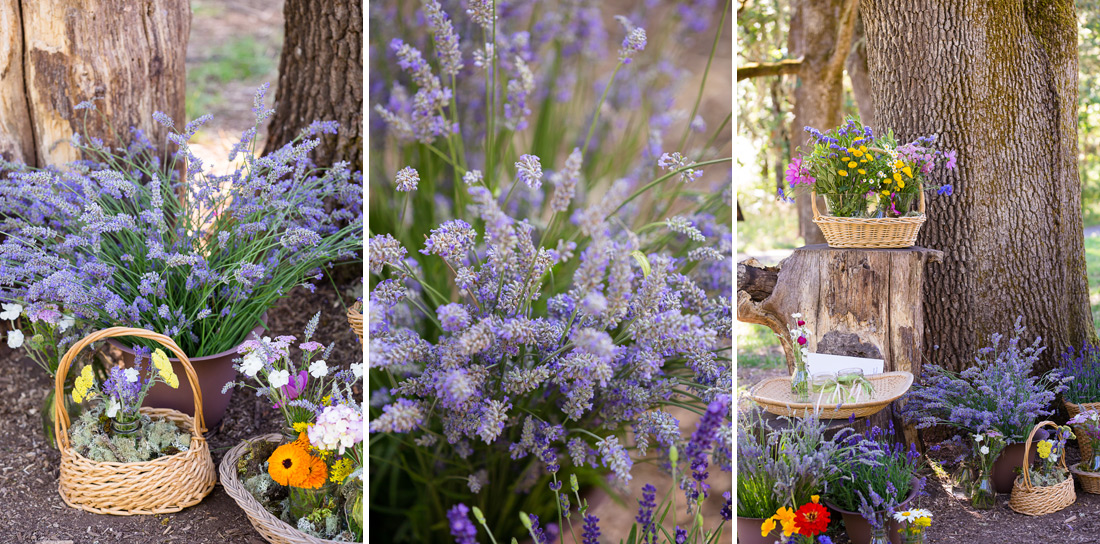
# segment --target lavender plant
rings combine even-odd
[[[1093,344],[1086,344],[1079,351],[1071,346],[1062,354],[1060,369],[1061,373],[1068,378],[1073,378],[1066,385],[1063,397],[1066,401],[1077,404],[1091,403],[1100,401],[1100,347]]]
[[[1038,417],[1052,415],[1051,404],[1073,378],[1055,370],[1042,376],[1033,375],[1034,366],[1044,349],[1038,336],[1031,345],[1021,346],[1025,328],[1021,317],[1014,323],[1014,336],[1004,343],[1002,334],[996,333],[991,336],[991,345],[978,351],[974,364],[960,373],[952,372],[937,365],[925,365],[921,383],[914,385],[907,395],[908,400],[902,411],[906,420],[917,422],[917,428],[945,425],[965,430],[972,434],[995,430],[1003,434],[1008,444],[1024,441]]]
[[[826,499],[835,506],[850,512],[858,512],[874,527],[881,528],[894,513],[894,509],[904,502],[911,493],[920,493],[924,484],[924,478],[918,478],[914,488],[913,481],[922,465],[921,458],[913,443],[907,448],[897,439],[892,424],[886,430],[876,426],[862,434],[839,436],[833,439],[848,447],[842,449],[843,454],[838,460],[837,469],[842,475],[826,493]]]
[[[655,461],[678,475],[676,483],[692,511],[708,494],[709,465],[731,468],[730,388],[732,205],[728,177],[705,168],[729,161],[722,136],[731,116],[709,123],[698,115],[703,87],[687,97],[696,104],[691,112],[672,108],[683,73],[673,59],[684,46],[717,46],[728,3],[710,44],[699,41],[716,6],[690,2],[681,13],[644,5],[607,27],[598,3],[475,2],[459,5],[428,0],[407,8],[393,1],[371,4],[378,31],[372,33],[372,118],[371,235],[368,244],[371,290],[368,297],[372,411],[372,508],[396,541],[439,542],[451,540],[441,523],[457,502],[479,506],[497,536],[525,538],[519,510],[547,519],[559,501],[550,486],[565,462],[586,482],[609,473],[612,487],[624,486],[638,460]],[[697,413],[705,424],[689,438],[682,437],[672,406]],[[682,453],[676,468],[667,456],[674,445]],[[701,146],[707,124],[717,128]]]
[[[93,135],[75,136],[72,143],[84,158],[59,167],[36,169],[21,164],[3,163],[0,178],[0,231],[0,300],[23,304],[28,315],[70,315],[98,329],[118,325],[149,329],[167,334],[192,357],[212,355],[236,347],[259,322],[262,314],[295,286],[322,278],[324,268],[339,260],[352,258],[362,245],[362,189],[359,176],[342,163],[319,169],[308,157],[320,134],[336,131],[335,123],[313,123],[293,142],[266,156],[256,157],[256,132],[274,111],[264,105],[265,86],[258,91],[253,108],[256,122],[229,154],[237,168],[222,176],[204,172],[204,163],[189,150],[188,141],[210,116],[203,116],[180,127],[163,113],[153,113],[154,120],[169,128],[173,153],[159,156],[153,143],[139,130],[131,129],[128,148],[109,148]],[[94,115],[94,103],[81,103],[75,108]]]

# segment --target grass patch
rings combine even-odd
[[[210,111],[221,102],[220,93],[213,91],[232,81],[258,82],[276,69],[279,51],[277,45],[262,42],[251,36],[241,36],[218,46],[212,50],[208,58],[187,71],[187,93],[186,108],[189,119]]]
[[[780,342],[770,328],[760,325],[737,322],[737,367],[766,369],[785,368],[786,362],[785,356]]]

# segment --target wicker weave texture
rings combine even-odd
[[[72,346],[61,359],[55,381],[55,435],[61,456],[59,493],[66,504],[92,513],[122,515],[173,513],[198,503],[211,492],[216,482],[215,471],[208,444],[203,436],[202,400],[197,378],[188,358],[170,338],[147,330],[120,327],[94,332]],[[156,417],[163,417],[182,425],[193,434],[189,451],[144,462],[130,463],[97,462],[84,457],[72,449],[68,437],[69,418],[64,406],[64,378],[77,354],[94,342],[108,338],[128,336],[154,340],[170,350],[181,361],[195,397],[196,414],[193,418],[175,410],[141,408],[141,413]]]
[[[268,434],[246,440],[229,450],[220,463],[218,469],[220,480],[225,490],[246,514],[254,528],[264,539],[273,544],[321,544],[332,543],[337,541],[317,538],[304,534],[266,510],[243,485],[237,474],[237,462],[248,449],[251,443],[258,441],[266,441],[278,443],[284,441],[280,434]]]
[[[1100,411],[1100,403],[1091,403],[1077,404],[1066,401],[1063,402],[1071,419],[1078,415],[1083,411]],[[1093,455],[1091,446],[1091,442],[1087,439],[1077,438],[1081,459],[1084,460],[1090,459]],[[1078,437],[1085,436],[1075,427],[1075,433]]]
[[[791,395],[790,377],[777,377],[760,382],[750,390],[750,397],[767,411],[780,416],[791,416],[804,417],[820,409],[819,417],[823,419],[846,419],[852,416],[859,418],[870,416],[880,411],[905,393],[911,385],[914,378],[911,372],[895,371],[866,376],[866,379],[875,387],[870,399],[865,401],[840,405],[830,404],[819,404],[821,393],[812,393],[810,403],[799,403],[794,401]]]
[[[358,301],[347,311],[347,318],[353,330],[362,342],[363,338],[363,327],[362,302]]]
[[[1087,493],[1094,494],[1100,494],[1100,473],[1089,472],[1079,469],[1076,464],[1068,469],[1077,476],[1082,486],[1082,490]]]
[[[1053,427],[1057,432],[1058,426],[1050,421],[1044,421],[1033,427],[1026,442],[1022,462],[1022,476],[1015,480],[1008,505],[1015,511],[1022,514],[1034,516],[1041,516],[1059,511],[1074,503],[1076,499],[1073,475],[1068,475],[1066,480],[1053,486],[1038,487],[1031,484],[1028,467],[1029,454],[1034,436],[1037,430],[1045,426]],[[1060,466],[1068,470],[1065,460],[1065,455],[1061,455]]]
[[[813,214],[813,222],[818,225],[829,246],[835,248],[905,248],[915,245],[918,232],[925,221],[925,196],[921,189],[918,208],[921,215],[913,217],[887,218],[863,218],[824,216],[818,212],[816,193],[811,193],[811,203]]]

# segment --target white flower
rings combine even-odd
[[[933,517],[933,513],[926,509],[913,509],[912,513],[915,519],[923,518],[927,518],[931,519]]]
[[[18,348],[22,346],[24,342],[24,334],[20,330],[16,329],[9,332],[7,342],[9,348],[14,349]]]
[[[976,435],[974,437],[975,442],[980,443],[984,439],[984,435],[980,434]]]
[[[792,317],[799,318],[803,317],[801,313],[794,313],[793,312]]]
[[[906,522],[911,521],[916,518],[915,512],[910,510],[911,511],[903,511],[895,512],[894,519],[899,522]]]
[[[988,446],[983,445],[980,449],[982,455],[988,455],[990,450]]]
[[[75,325],[75,320],[74,316],[70,315],[63,315],[59,323],[59,330],[63,332]]]
[[[127,368],[124,372],[125,378],[128,382],[133,383],[137,382],[139,378],[139,372],[134,368]]]
[[[353,363],[350,367],[353,373],[357,379],[361,379],[363,374],[363,370],[362,363]]]
[[[327,364],[325,360],[318,360],[311,363],[309,367],[309,374],[315,378],[319,378],[328,375],[328,368]]]
[[[114,397],[110,397],[106,411],[106,415],[110,418],[114,418],[118,412],[121,407]]]
[[[272,371],[268,376],[269,381],[271,388],[281,388],[289,384],[289,372],[284,369]]]
[[[0,319],[11,321],[18,319],[24,308],[20,305],[15,303],[3,303],[2,306],[3,310],[0,314]]]
[[[264,360],[255,350],[245,355],[241,364],[241,369],[248,377],[255,377],[258,371],[264,367]]]

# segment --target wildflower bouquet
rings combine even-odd
[[[972,442],[970,446],[974,463],[978,470],[978,482],[971,490],[971,505],[977,509],[989,509],[994,506],[996,493],[991,480],[994,468],[994,464],[1006,446],[1005,438],[998,430],[989,430],[984,432],[973,434],[971,438]]]
[[[75,451],[94,461],[105,462],[139,462],[188,450],[190,442],[190,433],[167,419],[153,420],[148,416],[139,412],[143,399],[155,382],[162,382],[173,388],[179,387],[179,380],[163,350],[157,348],[150,357],[148,351],[139,348],[134,367],[127,368],[120,366],[111,367],[104,382],[96,379],[91,365],[84,365],[75,381],[71,395],[75,403],[95,403],[91,410],[85,410],[70,430],[70,441]],[[152,362],[152,369],[146,363],[146,359]]]
[[[362,377],[362,364],[356,363],[348,370],[332,370],[326,361],[332,354],[332,343],[326,348],[312,338],[320,318],[319,312],[307,323],[303,341],[297,345],[302,355],[297,364],[289,351],[298,338],[294,336],[263,337],[246,341],[237,350],[242,356],[235,366],[248,380],[227,383],[224,389],[247,388],[266,398],[283,414],[285,442],[270,451],[253,449],[245,462],[237,466],[246,489],[269,510],[304,533],[321,538],[362,538],[362,498],[363,420],[361,405],[354,399],[353,386]]]
[[[924,543],[924,533],[931,525],[933,515],[930,510],[917,508],[917,509],[899,511],[894,513],[894,520],[905,525],[900,530],[906,543]]]
[[[1066,382],[1066,387],[1062,394],[1066,402],[1077,404],[1084,404],[1100,402],[1100,347],[1092,344],[1087,344],[1078,350],[1071,346],[1062,354],[1060,368],[1062,375],[1073,380]]]
[[[1040,459],[1038,467],[1028,466],[1029,477],[1032,484],[1037,487],[1044,487],[1053,486],[1065,482],[1069,475],[1067,471],[1059,465],[1059,461],[1065,454],[1065,445],[1066,441],[1075,437],[1069,426],[1058,426],[1057,430],[1052,432],[1046,429],[1039,429],[1036,433],[1037,440],[1035,447]]]
[[[912,443],[908,449],[899,443],[892,426],[887,429],[875,427],[862,434],[839,435],[833,439],[848,447],[842,450],[845,455],[839,459],[839,472],[843,475],[825,493],[829,503],[839,510],[859,513],[875,529],[883,529],[898,506],[904,504],[912,494],[919,493],[923,487],[924,479],[915,477],[922,464],[920,455]]]
[[[810,332],[806,326],[801,313],[795,313],[791,315],[795,320],[795,327],[788,327],[789,335],[788,340],[793,351],[795,362],[795,369],[791,379],[791,388],[792,398],[797,402],[809,402],[811,385],[810,378],[805,361],[808,356],[808,350],[806,346]]]
[[[212,355],[237,347],[274,302],[307,279],[320,279],[324,267],[338,260],[352,258],[361,246],[362,185],[343,163],[319,169],[307,157],[319,141],[314,137],[337,130],[333,123],[313,123],[292,143],[265,157],[255,157],[257,128],[273,113],[263,103],[266,85],[256,94],[256,125],[244,133],[229,157],[238,167],[225,175],[204,174],[202,160],[190,153],[188,141],[210,116],[204,116],[180,127],[159,111],[152,117],[171,130],[168,139],[177,151],[164,157],[140,130],[131,130],[131,144],[123,149],[110,149],[94,136],[74,136],[73,144],[85,158],[57,168],[37,169],[4,162],[0,182],[0,234],[0,301],[20,303],[30,318],[73,316],[98,329],[121,325],[159,331],[172,338],[191,358]],[[92,112],[95,104],[83,102],[76,109]]]
[[[709,494],[708,467],[731,468],[730,388],[732,202],[727,173],[707,179],[703,167],[729,161],[718,142],[731,116],[716,123],[671,107],[682,74],[672,56],[706,29],[714,10],[672,12],[640,6],[605,30],[598,3],[472,2],[465,12],[446,13],[439,2],[426,0],[419,7],[373,2],[371,15],[386,23],[372,37],[372,68],[376,169],[371,178],[370,292],[369,296],[371,420],[375,518],[395,541],[442,542],[451,540],[441,523],[456,503],[479,506],[496,536],[523,538],[530,533],[518,519],[520,510],[546,519],[558,501],[559,472],[567,462],[585,483],[609,473],[612,487],[625,488],[637,459],[654,460],[673,472],[692,513]],[[689,440],[681,435],[671,406],[698,414],[703,423]],[[718,128],[704,144],[697,141],[709,124]],[[678,467],[668,458],[674,446],[679,449]],[[617,44],[607,56],[609,32]]]
[[[1079,441],[1087,440],[1091,449],[1092,459],[1082,458],[1078,466],[1081,471],[1096,473],[1100,472],[1100,411],[1090,410],[1078,414],[1068,421],[1067,425],[1072,426]]]
[[[951,185],[940,186],[933,184],[927,177],[938,165],[950,170],[956,167],[955,151],[944,152],[930,147],[935,141],[935,136],[919,138],[913,142],[899,145],[891,130],[876,136],[872,128],[862,124],[857,117],[849,117],[842,125],[823,133],[811,127],[805,127],[811,138],[809,151],[791,160],[786,171],[787,191],[780,188],[780,198],[790,199],[796,191],[811,189],[825,198],[832,215],[839,217],[895,217],[915,215],[918,198],[923,190],[934,189],[940,194],[952,194]]]
[[[1057,394],[1065,390],[1071,378],[1055,370],[1043,376],[1033,376],[1032,371],[1042,352],[1041,338],[1036,338],[1030,346],[1020,346],[1025,330],[1021,316],[1015,321],[1014,336],[1005,343],[1001,334],[991,335],[991,345],[978,351],[974,365],[959,373],[952,372],[937,365],[925,365],[921,383],[913,386],[907,394],[908,401],[902,411],[906,419],[917,423],[917,428],[926,428],[935,425],[946,425],[976,433],[994,429],[1003,434],[1007,444],[1025,441],[1037,417],[1053,414],[1050,406]]]
[[[800,506],[796,511],[786,507],[779,508],[773,516],[765,520],[761,527],[761,536],[766,536],[774,531],[778,522],[782,530],[783,536],[787,538],[786,542],[802,544],[831,544],[831,539],[823,535],[815,542],[814,537],[824,533],[830,521],[830,512],[820,504],[818,495],[813,495],[810,501]]]

